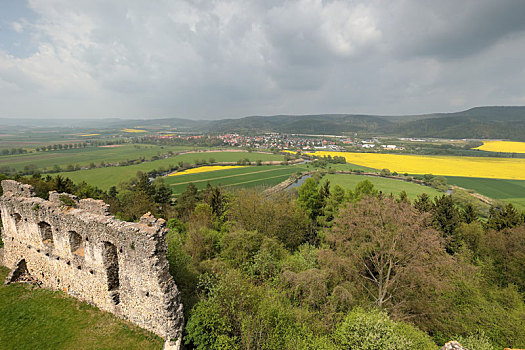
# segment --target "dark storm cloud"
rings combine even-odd
[[[484,50],[502,39],[515,34],[522,35],[525,28],[525,2],[520,0],[502,1],[483,0],[465,1],[446,1],[415,1],[408,6],[404,6],[396,12],[396,17],[391,21],[392,27],[387,32],[394,35],[388,38],[397,44],[395,50],[400,54],[406,57],[414,55],[433,56],[441,58],[458,58],[474,54]],[[385,16],[392,14],[386,11]],[[398,6],[393,3],[392,7]]]
[[[525,46],[525,2],[516,0],[415,1],[395,0],[360,1],[314,0],[277,1],[106,1],[29,0],[25,9],[19,6],[0,15],[0,116],[76,117],[103,116],[174,116],[196,118],[231,117],[256,114],[346,112],[395,114],[455,110],[477,105],[525,104],[525,70],[521,59]]]

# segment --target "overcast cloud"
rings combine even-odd
[[[295,1],[129,0],[0,0],[0,117],[132,117],[180,117],[206,119],[262,114],[359,113],[380,114],[408,114],[455,111],[481,105],[525,105],[525,0],[423,0],[343,1],[299,0]]]

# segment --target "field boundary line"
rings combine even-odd
[[[262,173],[286,169],[287,168],[280,168],[276,169],[273,169],[258,171],[246,173],[232,175],[220,177],[203,179],[204,180],[199,180],[183,182],[178,183],[170,184],[170,186],[176,186],[185,184],[202,182],[214,180],[229,178],[247,175]],[[190,175],[192,174],[187,174]]]

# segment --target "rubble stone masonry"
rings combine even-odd
[[[72,296],[125,319],[166,339],[173,345],[179,345],[182,337],[183,315],[179,292],[169,272],[169,266],[166,256],[167,249],[165,221],[146,213],[137,224],[114,219],[109,213],[109,206],[102,201],[87,199],[78,200],[75,196],[50,192],[49,200],[35,197],[32,186],[5,179],[2,183],[3,194],[0,198],[0,210],[3,224],[2,239],[4,243],[3,264],[13,271],[9,278],[13,280],[22,273],[29,274],[46,288],[63,291]]]

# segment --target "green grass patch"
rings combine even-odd
[[[337,184],[345,189],[354,189],[357,184],[362,181],[367,180],[373,183],[374,187],[387,195],[391,193],[397,196],[401,191],[405,191],[410,199],[415,199],[419,195],[426,192],[431,198],[442,195],[443,193],[433,188],[405,181],[378,177],[361,175],[339,174],[327,174],[322,181],[329,180],[332,186]]]
[[[481,194],[494,199],[498,199],[503,201],[512,203],[521,209],[525,211],[525,181],[521,180],[492,179],[482,178],[453,177],[447,177],[448,183],[454,185],[473,190]]]
[[[181,161],[185,163],[193,164],[195,160],[208,160],[212,158],[217,162],[235,162],[241,159],[247,158],[251,161],[279,161],[284,160],[284,156],[280,155],[250,152],[238,152],[218,151],[216,152],[204,152],[183,154],[163,159],[129,166],[100,168],[60,173],[61,176],[68,177],[75,182],[85,181],[90,184],[97,186],[103,189],[107,189],[112,186],[116,185],[122,181],[125,181],[135,176],[138,171],[146,172],[163,167],[166,169],[170,166],[176,165]]]
[[[62,293],[39,288],[24,284],[15,283],[7,286],[0,285],[0,348],[17,350],[50,349],[162,349],[163,340],[155,335],[92,306],[69,297]],[[0,281],[4,281],[9,269],[0,266]]]
[[[241,168],[229,169],[210,172],[175,176],[170,176],[165,179],[166,183],[170,185],[175,195],[177,195],[184,191],[189,183],[195,184],[198,189],[204,189],[208,183],[214,186],[222,186],[227,188],[238,187],[250,187],[263,186],[267,187],[276,185],[285,180],[291,175],[298,171],[304,171],[307,169],[302,166],[249,166]]]

